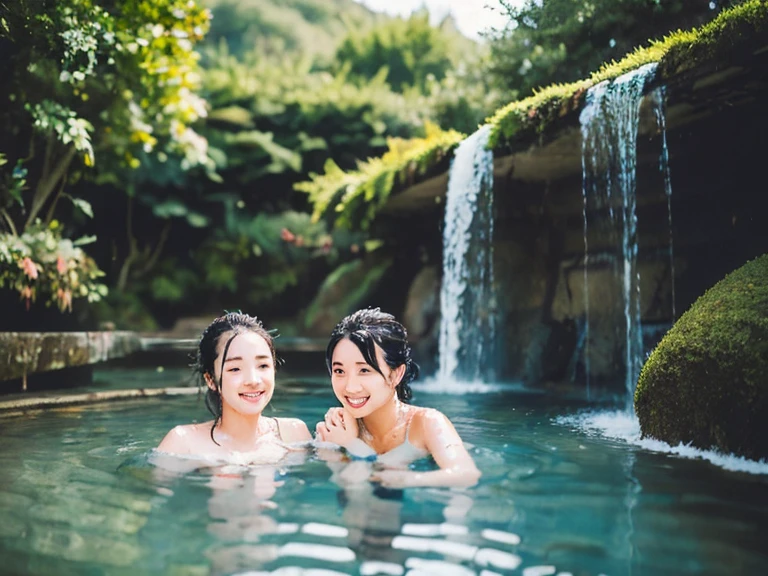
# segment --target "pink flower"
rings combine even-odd
[[[57,293],[57,297],[59,300],[59,308],[62,312],[68,309],[71,313],[72,309],[72,294],[70,290],[66,290],[59,288]]]
[[[292,243],[294,242],[296,238],[294,234],[288,229],[284,227],[281,231],[281,239],[286,242],[288,243]]]
[[[29,257],[25,257],[19,264],[24,272],[30,279],[35,280],[38,276],[38,272],[36,264]]]
[[[58,256],[56,266],[58,271],[60,275],[64,275],[67,271],[68,267],[67,263],[62,256]]]

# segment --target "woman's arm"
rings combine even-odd
[[[297,418],[278,418],[280,435],[283,441],[290,444],[297,443],[303,443],[312,441],[312,436],[304,421]]]
[[[428,409],[415,416],[412,425],[411,437],[421,439],[425,447],[431,454],[440,469],[435,471],[419,472],[408,470],[384,470],[374,473],[371,478],[389,487],[436,486],[455,487],[468,487],[476,485],[481,475],[451,422],[443,414],[436,410]]]

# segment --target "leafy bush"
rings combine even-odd
[[[80,247],[94,239],[84,238],[74,242],[61,236],[61,227],[56,220],[46,227],[38,220],[19,236],[11,234],[0,234],[0,288],[9,288],[18,292],[21,299],[26,301],[27,308],[39,297],[45,301],[46,307],[54,304],[63,312],[72,309],[73,299],[86,298],[88,302],[95,302],[107,295],[107,287],[96,280],[104,275],[94,262]]]

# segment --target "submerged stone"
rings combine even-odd
[[[749,262],[720,281],[699,298],[668,332],[647,360],[640,375],[635,395],[635,407],[643,436],[655,438],[673,445],[684,443],[703,449],[713,449],[754,459],[768,458],[768,298],[768,253]]]

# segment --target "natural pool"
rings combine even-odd
[[[497,386],[458,395],[415,387],[415,403],[437,407],[452,419],[484,474],[479,486],[466,490],[432,489],[382,490],[366,484],[342,487],[344,477],[311,454],[274,470],[267,468],[231,468],[215,478],[210,470],[175,476],[149,466],[146,455],[173,425],[207,418],[202,399],[190,396],[72,407],[24,415],[0,414],[0,574],[310,574],[317,576],[356,574],[526,575],[755,574],[768,572],[768,475],[729,471],[700,459],[686,459],[588,433],[561,419],[590,408],[583,400],[526,392],[514,386]],[[272,415],[296,415],[313,427],[333,399],[325,379],[279,377]],[[162,374],[138,371],[108,375],[112,387],[131,387],[150,379],[172,385],[183,373],[169,370]],[[274,474],[283,482],[270,498],[262,479]]]

